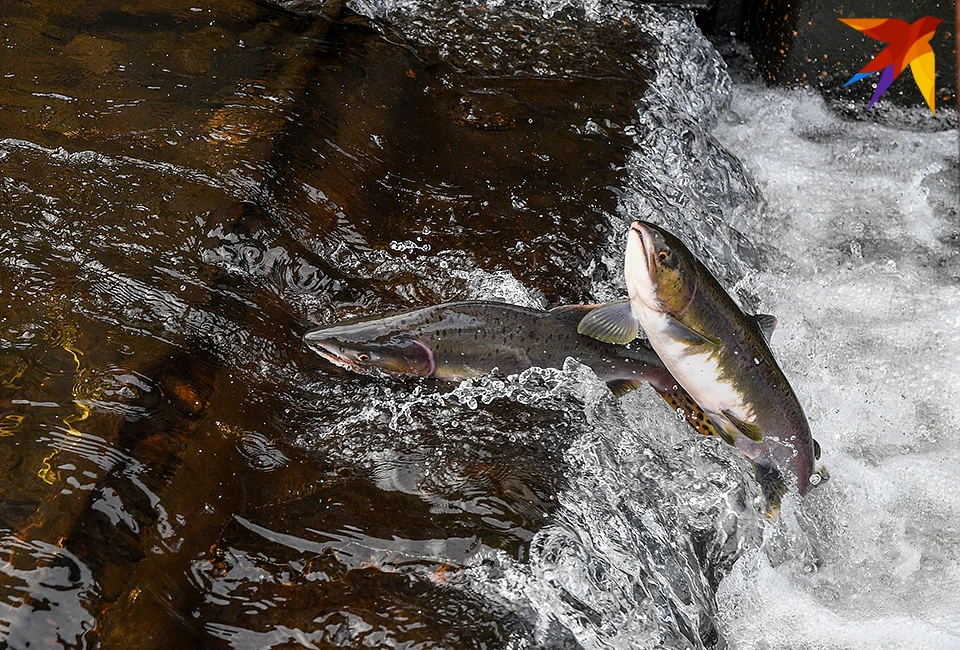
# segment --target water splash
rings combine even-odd
[[[762,209],[761,195],[737,159],[723,148],[709,131],[726,109],[731,99],[731,82],[724,61],[696,26],[691,13],[672,9],[643,8],[643,24],[654,36],[655,47],[649,52],[647,64],[655,72],[647,92],[638,106],[638,121],[627,129],[635,144],[626,164],[628,175],[617,202],[620,219],[612,219],[612,235],[602,259],[618,288],[623,275],[623,242],[628,222],[638,219],[660,224],[684,240],[695,254],[727,287],[740,284],[752,269],[763,267],[762,254],[741,231],[744,223]],[[606,279],[595,284],[594,291],[605,301],[623,294],[619,288],[611,290]],[[756,297],[743,285],[737,293],[748,310],[756,306]]]
[[[530,521],[523,527],[536,531],[521,558],[485,543],[457,562],[445,574],[445,583],[478,593],[515,611],[528,611],[542,643],[562,629],[584,647],[635,647],[637,640],[672,647],[710,647],[718,636],[713,626],[713,584],[745,550],[759,542],[763,521],[757,512],[759,496],[745,463],[712,441],[692,439],[651,391],[619,403],[589,369],[569,360],[563,370],[534,368],[512,377],[483,377],[462,382],[449,392],[408,391],[371,386],[360,410],[343,418],[328,439],[354,443],[328,450],[369,466],[382,489],[403,490],[420,495],[442,511],[472,512],[513,522]],[[477,476],[476,457],[492,459],[489,451],[506,446],[516,452],[516,457],[543,458],[539,472],[563,473],[562,490],[549,497],[547,510],[522,512],[518,500],[496,503],[469,475]],[[513,479],[514,492],[524,485],[531,497],[544,489],[522,473]],[[330,443],[313,439],[314,448]]]
[[[955,552],[960,511],[952,470],[960,458],[960,450],[950,433],[960,425],[956,404],[960,388],[951,360],[960,359],[960,341],[955,314],[960,310],[959,268],[955,234],[959,192],[956,131],[916,132],[839,118],[813,92],[781,91],[739,84],[731,110],[714,132],[740,158],[768,199],[766,210],[748,217],[744,228],[767,252],[774,270],[758,274],[754,283],[766,310],[777,314],[781,325],[771,344],[802,400],[832,479],[806,497],[803,515],[769,532],[762,547],[741,557],[717,593],[720,625],[733,648],[760,648],[779,645],[825,648],[954,648],[960,643],[960,621],[956,614],[960,569]]]
[[[725,473],[719,468],[729,462],[722,454],[697,448],[698,442],[670,428],[676,424],[662,417],[667,409],[642,407],[653,395],[638,396],[633,403],[616,403],[589,370],[568,360],[561,388],[576,396],[575,403],[586,423],[564,455],[570,482],[557,497],[558,509],[530,543],[529,556],[522,563],[502,553],[481,552],[466,573],[474,588],[514,607],[534,612],[540,642],[547,640],[558,623],[583,647],[712,647],[718,638],[711,619],[714,611],[711,580],[760,534],[755,507],[736,477]],[[703,539],[716,539],[717,529],[726,529],[737,539],[719,553],[698,547],[689,533],[689,506],[697,501],[701,520],[709,531]],[[711,481],[676,458],[696,455]],[[664,438],[677,440],[677,445],[664,444]]]

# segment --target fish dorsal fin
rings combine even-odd
[[[775,316],[767,314],[756,314],[754,317],[766,342],[770,342],[771,337],[776,327],[778,322]]]
[[[639,332],[639,321],[633,316],[629,301],[621,301],[597,307],[584,316],[578,326],[578,333],[608,343],[626,344],[635,339]]]
[[[746,422],[740,419],[728,409],[725,409],[720,412],[736,427],[736,429],[755,442],[759,443],[762,439],[762,434],[759,426],[753,423]]]
[[[674,339],[690,345],[708,345],[718,347],[722,344],[719,340],[709,337],[701,333],[672,316],[667,316],[668,323],[667,332]]]
[[[618,398],[635,389],[640,387],[643,383],[643,379],[613,379],[606,382],[608,387],[614,395]]]

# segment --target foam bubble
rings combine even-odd
[[[955,489],[960,443],[953,433],[960,424],[960,375],[955,371],[960,359],[960,260],[956,243],[958,190],[957,132],[916,132],[839,118],[814,93],[736,86],[730,114],[714,129],[719,141],[742,160],[768,202],[762,214],[746,215],[742,230],[766,251],[774,269],[751,274],[748,283],[760,294],[761,310],[777,314],[780,323],[771,345],[801,399],[832,479],[805,498],[806,526],[774,528],[760,549],[741,557],[717,594],[720,625],[732,648],[960,648],[960,556],[960,493]],[[815,563],[800,549],[806,544],[814,546]]]

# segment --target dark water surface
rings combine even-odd
[[[582,368],[471,382],[459,387],[353,378],[310,353],[299,341],[306,328],[348,316],[459,299],[494,298],[541,306],[615,298],[621,278],[619,211],[693,214],[709,225],[757,205],[756,193],[737,174],[740,165],[702,133],[695,116],[710,121],[723,101],[724,72],[700,45],[672,63],[661,56],[664,38],[700,43],[690,15],[668,9],[596,18],[575,7],[546,15],[541,10],[425,9],[377,24],[332,2],[275,7],[255,2],[92,2],[4,4],[0,108],[0,632],[9,648],[517,647],[597,645],[694,648],[714,646],[713,590],[721,570],[751,535],[735,531],[757,490],[728,457],[686,445],[679,457],[649,434],[651,423],[671,415],[644,393],[626,411]],[[693,244],[730,281],[758,257],[736,232],[723,226]]]

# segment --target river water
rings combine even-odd
[[[0,101],[0,467],[0,634],[9,648],[268,648],[360,646],[419,648],[960,648],[960,493],[956,488],[960,419],[960,166],[957,131],[910,129],[841,117],[812,92],[764,89],[731,48],[737,79],[685,10],[600,3],[466,4],[455,8],[415,2],[308,3],[117,4],[105,1],[76,7],[15,6],[6,17]],[[588,368],[576,365],[448,384],[353,377],[309,352],[299,339],[314,324],[451,300],[490,299],[537,307],[621,299],[625,227],[635,217],[662,223],[683,238],[747,309],[779,316],[772,347],[803,403],[831,478],[801,500],[789,495],[777,522],[763,519],[758,488],[746,461],[715,440],[700,439],[647,387],[616,400]]]

